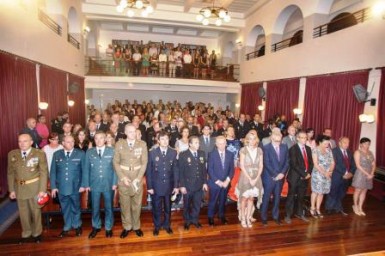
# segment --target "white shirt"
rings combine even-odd
[[[101,146],[103,147],[96,147],[96,148],[98,155],[100,150],[100,156],[102,156],[104,152],[105,148],[105,146]]]
[[[141,54],[139,53],[134,53],[132,57],[134,61],[140,61],[141,59]]]
[[[153,56],[154,52],[157,56],[158,55],[158,51],[157,48],[153,47],[152,46],[149,50],[149,55],[152,56]]]
[[[27,157],[31,151],[31,148],[29,148],[29,149],[25,151],[21,151],[21,155],[23,159],[24,156],[23,152],[26,152],[25,157]]]
[[[60,143],[57,148],[52,148],[48,145],[45,145],[42,150],[45,152],[47,160],[48,166],[48,170],[50,173],[51,163],[52,165],[53,154],[57,151],[63,149],[63,147]]]
[[[165,54],[160,54],[159,57],[159,61],[162,62],[167,62],[167,55]]]
[[[185,64],[190,64],[192,61],[192,56],[190,54],[186,54],[183,56],[183,60]]]

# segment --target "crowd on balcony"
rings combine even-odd
[[[128,44],[124,45],[114,44],[110,44],[106,50],[106,56],[107,60],[106,65],[107,71],[111,74],[117,75],[138,76],[157,76],[175,78],[175,77],[188,78],[214,79],[217,62],[217,55],[213,49],[210,54],[205,46],[196,46],[190,47],[179,44],[175,47],[171,44],[157,43],[149,43],[147,44]]]

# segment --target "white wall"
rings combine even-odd
[[[104,109],[108,103],[112,103],[116,100],[119,100],[123,102],[127,99],[131,104],[134,100],[138,100],[138,102],[147,101],[153,100],[154,103],[158,102],[160,98],[164,102],[177,100],[179,102],[183,104],[190,101],[194,102],[201,102],[210,103],[216,108],[220,106],[225,107],[228,105],[234,105],[235,103],[236,97],[231,97],[232,94],[216,93],[179,92],[150,91],[132,90],[122,90],[114,89],[116,90],[94,89],[87,89],[87,96],[90,100],[90,104],[94,104],[96,108]]]
[[[38,19],[38,8],[37,1],[23,1],[5,0],[0,2],[0,15],[1,19],[0,26],[0,49],[53,67],[82,76],[84,76],[84,60],[82,48],[79,50],[67,42],[67,16],[70,6],[74,7],[78,10],[79,24],[82,20],[81,7],[81,2],[75,0],[61,1],[62,5],[61,23],[63,24],[62,36],[57,35]],[[59,20],[57,13],[51,15],[57,20]]]

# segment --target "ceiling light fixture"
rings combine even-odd
[[[205,7],[200,10],[198,15],[196,16],[196,20],[204,25],[209,25],[210,21],[210,19],[215,19],[215,22],[214,22],[216,26],[220,26],[223,24],[223,20],[225,22],[230,22],[231,18],[227,9],[223,7],[221,7],[215,6],[215,0],[213,0],[213,5],[211,6]]]
[[[150,14],[154,12],[154,8],[148,0],[116,0],[117,4],[118,4],[116,8],[117,12],[122,13],[126,12],[127,17],[131,17],[135,16],[135,12],[137,9],[138,13],[140,10],[140,14],[142,17],[146,17]]]

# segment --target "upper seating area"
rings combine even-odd
[[[153,42],[143,43],[143,41],[122,40],[112,40],[105,51],[105,57],[93,57],[87,56],[85,63],[87,76],[142,76],[197,79],[211,80],[238,81],[239,77],[239,64],[228,64],[225,66],[218,66],[216,50],[209,51],[205,45],[183,44],[174,45],[173,43],[157,42]]]

